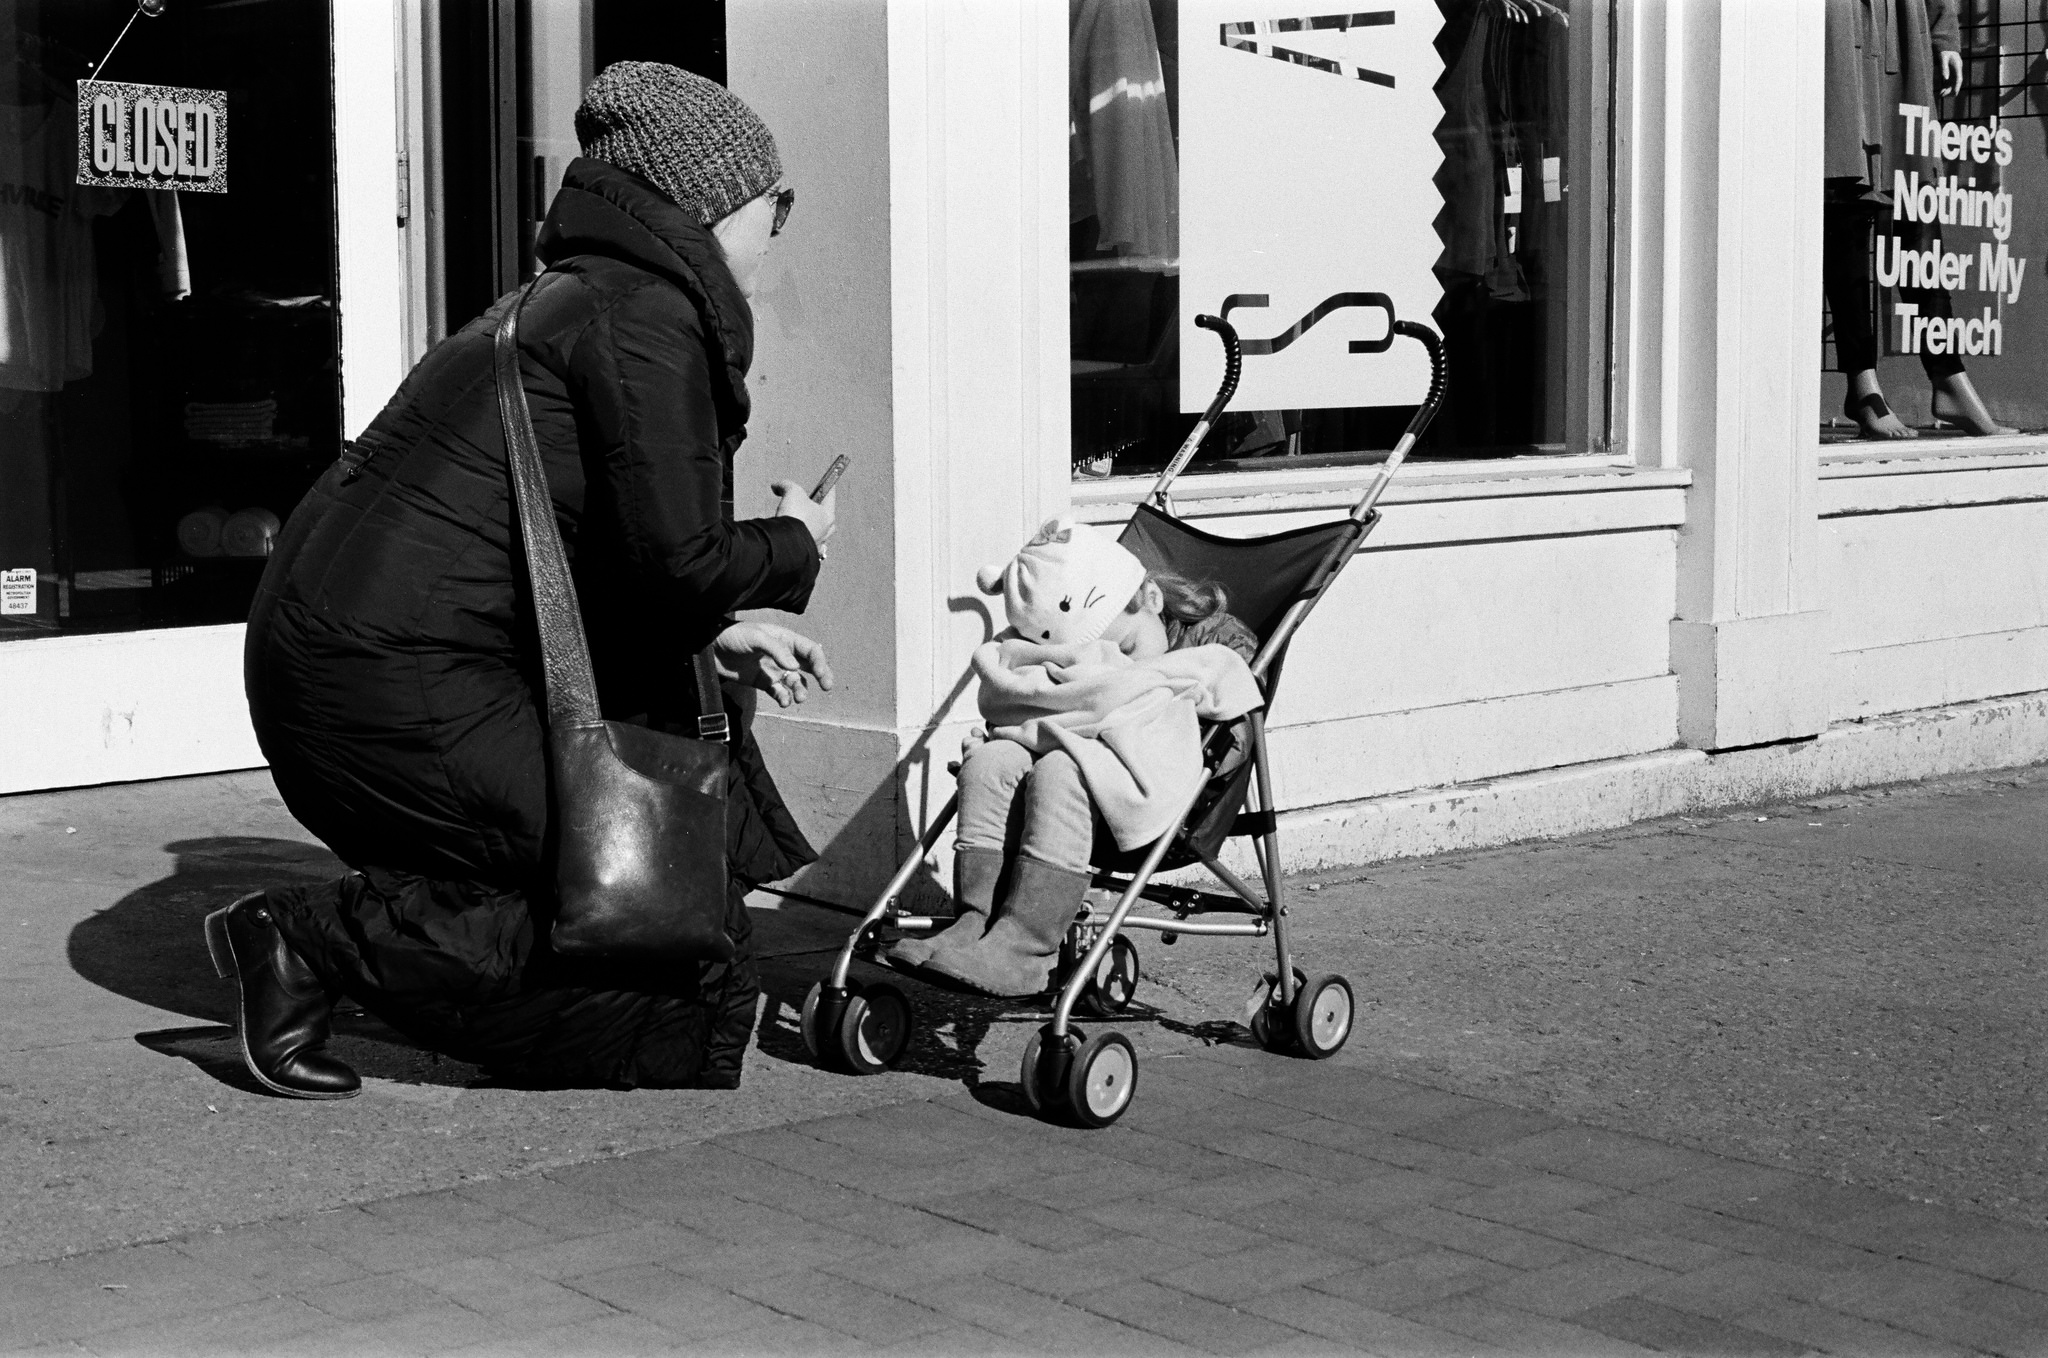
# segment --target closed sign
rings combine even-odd
[[[82,185],[156,188],[227,193],[227,103],[225,91],[82,80],[78,86],[78,163],[76,182]]]

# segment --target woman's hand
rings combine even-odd
[[[805,490],[795,482],[779,481],[771,484],[771,490],[780,497],[775,517],[796,517],[804,523],[819,548],[821,559],[825,554],[825,544],[836,528],[836,490],[827,493],[823,502],[812,501]]]
[[[979,724],[970,728],[963,736],[961,750],[961,757],[963,761],[988,741],[989,737],[985,728]]]
[[[1965,75],[1964,60],[1959,52],[1943,50],[1939,53],[1941,70],[1941,93],[1952,97],[1962,91]]]
[[[804,702],[813,679],[821,690],[830,691],[836,681],[820,644],[778,624],[763,622],[741,622],[725,628],[715,640],[713,650],[716,667],[722,677],[736,680],[769,694],[781,708]]]

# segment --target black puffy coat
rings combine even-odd
[[[486,999],[517,993],[546,920],[549,804],[540,676],[530,599],[512,553],[514,513],[493,378],[492,334],[510,295],[425,357],[359,441],[315,486],[284,527],[250,615],[245,674],[255,729],[289,809],[352,866],[436,882],[474,883],[476,906],[436,933],[429,965],[383,983]],[[547,271],[525,306],[519,336],[524,380],[559,521],[583,606],[605,716],[694,733],[695,701],[689,658],[741,608],[804,609],[820,564],[811,535],[797,519],[732,520],[732,459],[745,434],[753,319],[710,232],[639,177],[596,160],[574,160],[537,240]],[[815,856],[783,806],[745,724],[751,705],[727,690],[737,729],[730,854],[740,885],[783,877]],[[417,946],[422,927],[399,919],[385,932]]]

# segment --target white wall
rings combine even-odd
[[[0,644],[0,697],[4,697],[6,719],[0,722],[0,793],[174,776],[260,766],[264,761],[251,728],[242,685],[242,625],[56,638]]]
[[[1830,603],[1828,688],[1831,714],[1837,721],[2048,689],[2048,457],[2048,448],[2013,448],[1986,454],[1963,444],[1949,451],[1908,457],[1895,452],[1854,454],[1832,461],[1823,471],[1824,578]]]
[[[1667,748],[1676,742],[1676,681],[1670,670],[1669,639],[1677,535],[1685,510],[1685,474],[1602,467],[1580,475],[1514,475],[1502,470],[1444,470],[1418,466],[1405,471],[1382,502],[1383,522],[1302,630],[1289,657],[1271,719],[1277,799],[1290,810]],[[1236,475],[1186,478],[1175,491],[1180,511],[1203,528],[1226,536],[1266,534],[1338,516],[1364,478],[1352,471],[1350,485],[1229,497]],[[1120,523],[1129,505],[1087,505],[1086,518]]]
[[[753,404],[748,437],[736,464],[737,511],[743,517],[772,513],[770,482],[784,478],[811,485],[838,453],[853,459],[837,493],[838,529],[806,614],[779,617],[826,647],[838,688],[786,713],[762,712],[755,729],[798,822],[827,856],[826,873],[842,861],[885,861],[895,853],[899,820],[893,771],[897,758],[896,594],[898,527],[893,388],[896,345],[891,331],[888,28],[883,0],[733,0],[727,8],[729,86],[764,118],[776,137],[787,181],[798,193],[792,216],[765,263],[754,304],[757,351],[748,381]]]

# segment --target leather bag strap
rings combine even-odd
[[[710,647],[706,646],[693,656],[698,698],[698,734],[701,739],[724,742],[730,738],[729,723]]]
[[[543,664],[550,728],[594,724],[602,721],[595,681],[577,596],[560,535],[520,372],[516,333],[523,308],[545,274],[534,280],[501,318],[494,335],[494,367],[497,393],[523,549],[532,590]],[[728,739],[728,724],[709,647],[694,655],[701,738],[720,741]]]

